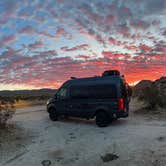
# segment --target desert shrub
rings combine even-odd
[[[160,92],[160,96],[158,105],[161,107],[166,108],[166,94],[162,93],[163,92]]]
[[[9,98],[4,98],[0,97],[0,127],[4,127],[6,124],[8,119],[12,118],[12,117],[15,112],[14,104],[14,100],[9,99],[11,100],[7,99]]]
[[[166,98],[165,94],[160,91],[158,87],[154,84],[153,84],[150,86],[145,88],[142,92],[139,97],[139,99],[145,102],[146,104],[147,102],[147,107],[148,109],[152,109],[152,111],[155,107],[156,109],[156,106],[165,107],[166,105],[165,100],[165,96]]]

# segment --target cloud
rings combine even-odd
[[[153,49],[152,48],[144,44],[141,44],[139,47],[139,48],[141,51],[142,52],[149,52]]]
[[[131,45],[133,44],[129,45],[126,45],[125,48],[129,50],[132,50],[136,52],[138,51],[138,47],[135,45]]]
[[[33,27],[28,25],[29,26],[26,26],[19,30],[19,33],[22,33],[30,35],[35,35],[40,37],[55,38],[55,36],[50,34],[47,32],[39,30]]]
[[[104,22],[103,21],[104,17],[99,14],[100,13],[94,12],[93,8],[89,5],[85,4],[82,4],[80,7],[80,9],[85,16],[87,16],[87,17],[91,22],[95,22],[95,24],[100,25]]]
[[[145,2],[145,6],[147,10],[151,13],[158,12],[164,10],[166,7],[166,2],[163,0],[156,0],[158,1],[152,0],[147,1],[149,2],[145,1],[143,2]]]
[[[166,55],[166,42],[161,40],[161,41],[158,42],[154,45],[153,50],[154,51],[157,53],[162,53]]]
[[[110,26],[110,25],[115,23],[116,19],[115,16],[114,16],[110,14],[108,14],[105,18],[104,22],[105,26]]]
[[[92,59],[88,59],[88,56],[82,56],[82,60],[75,60],[69,57],[58,58],[50,59],[46,59],[42,61],[37,60],[36,57],[27,58],[23,57],[11,62],[8,67],[5,68],[4,72],[0,75],[3,79],[2,83],[13,83],[17,84],[21,82],[26,84],[28,82],[29,85],[34,86],[44,87],[46,86],[51,87],[55,87],[55,85],[58,85],[72,76],[81,77],[86,77],[96,75],[100,75],[104,70],[111,69],[119,69],[122,73],[126,75],[127,80],[130,82],[135,81],[139,79],[143,79],[143,76],[139,73],[144,73],[143,75],[148,78],[152,78],[158,74],[150,75],[151,71],[160,72],[164,72],[163,62],[160,61],[160,58],[156,60],[147,60],[146,55],[140,55],[133,58],[132,59],[130,55],[126,54],[115,53],[103,51],[104,58]],[[15,77],[13,79],[10,74],[14,70]],[[44,55],[47,53],[43,53],[43,57]],[[3,77],[6,75],[8,77]]]
[[[19,33],[24,33],[31,34],[36,31],[34,29],[33,27],[28,25],[29,26],[26,26],[19,30]]]
[[[36,49],[44,46],[44,45],[43,41],[39,40],[40,41],[37,41],[34,43],[28,45],[28,48],[31,49]]]
[[[32,6],[28,6],[24,7],[20,8],[20,9],[17,14],[20,15],[22,16],[20,17],[25,17],[26,18],[32,16],[34,14],[35,10]]]
[[[160,20],[156,19],[152,21],[152,25],[157,26],[159,26],[161,22]]]
[[[166,36],[166,29],[163,33],[162,31],[162,35],[165,36]]]
[[[7,45],[14,41],[15,41],[16,37],[15,35],[11,35],[7,36],[2,37],[1,41],[0,39],[0,47],[6,46]]]
[[[3,12],[2,17],[6,18],[6,19],[11,16],[16,12],[18,5],[18,1],[16,0],[11,1],[9,0],[4,0],[6,1],[1,1],[0,3],[1,7],[2,5],[4,9]]]
[[[16,55],[20,54],[21,50],[16,50],[11,47],[7,47],[7,50],[1,53],[0,58],[1,59],[5,59],[16,56]],[[1,63],[0,62],[0,64],[1,64]]]
[[[81,44],[83,45],[79,45],[71,48],[66,47],[62,47],[61,50],[66,52],[75,51],[82,50],[86,50],[90,47],[89,46],[88,44]]]
[[[113,69],[119,69],[126,77],[129,82],[134,82],[144,78],[154,79],[165,74],[166,53],[165,46],[165,1],[163,0],[131,0],[95,1],[91,2],[87,1],[62,1],[64,0],[43,2],[37,0],[30,3],[26,1],[10,0],[0,2],[1,8],[0,11],[0,22],[1,26],[0,30],[1,34],[0,43],[1,47],[0,58],[0,81],[6,84],[10,83],[17,84],[24,84],[39,87],[57,87],[63,82],[72,76],[81,77],[86,77],[96,75],[100,75],[104,70]]]
[[[130,24],[134,29],[138,30],[139,29],[143,30],[147,29],[150,25],[150,23],[144,21],[139,19],[134,19],[136,20],[132,20],[130,23]]]
[[[63,36],[64,37],[69,38],[69,39],[73,36],[65,30],[65,29],[61,27],[57,27],[55,35],[55,39],[57,39]]]
[[[56,50],[50,50],[46,51],[40,52],[34,55],[35,57],[47,59],[51,58],[52,60],[52,58],[57,56],[58,54]]]

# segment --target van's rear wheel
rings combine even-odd
[[[58,116],[55,110],[53,109],[51,109],[49,113],[49,118],[53,121],[57,121],[58,120]]]
[[[107,113],[100,111],[102,112],[98,112],[96,115],[96,122],[97,126],[101,127],[105,127],[109,125],[110,121],[110,119],[108,115],[107,114]]]

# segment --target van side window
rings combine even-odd
[[[100,99],[113,98],[117,98],[117,89],[115,85],[105,84],[107,85],[95,85],[89,86],[88,91],[89,92],[91,97],[93,98]]]
[[[71,92],[70,96],[71,94],[71,98],[88,98],[89,95],[88,94],[87,90],[85,86],[72,86],[70,89],[70,94]]]
[[[59,99],[63,99],[67,98],[67,88],[61,88],[57,94],[57,98]]]
[[[117,89],[115,85],[84,85],[80,86],[75,86],[71,87],[71,98],[93,98],[97,99],[112,98],[117,98]]]

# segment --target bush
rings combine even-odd
[[[145,88],[142,92],[139,97],[140,100],[144,101],[148,104],[147,108],[149,109],[153,109],[157,107],[156,106],[164,107],[166,106],[165,99],[166,95],[160,91],[158,87],[154,84],[153,84],[150,86]]]
[[[4,99],[0,98],[0,127],[4,127],[6,124],[8,119],[12,118],[13,114],[15,113],[15,109],[13,103],[14,105],[14,101],[10,100],[9,102],[7,99]]]

